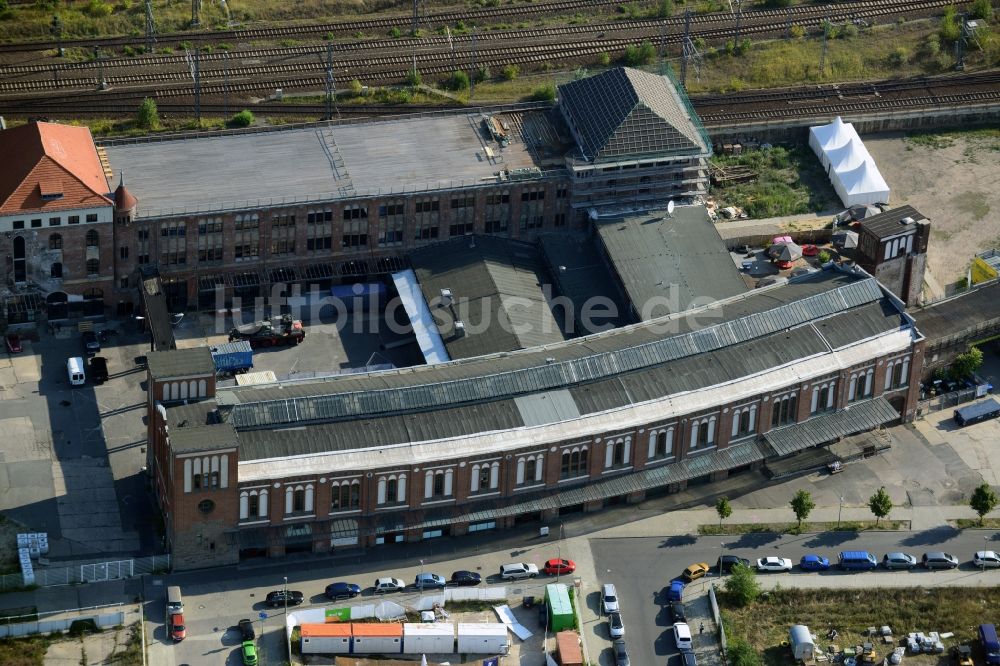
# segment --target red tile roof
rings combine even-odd
[[[4,157],[0,171],[0,214],[13,214],[32,211],[42,212],[109,205],[113,203],[108,196],[109,186],[89,129],[52,123],[37,122],[0,132],[0,154]],[[43,197],[43,193],[52,195],[61,194],[47,199]]]

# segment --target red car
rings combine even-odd
[[[547,575],[570,574],[575,571],[576,565],[572,560],[562,559],[551,559],[546,562],[542,571]]]
[[[803,256],[811,257],[818,255],[819,251],[816,245],[811,244],[807,244],[802,247],[802,252]]]
[[[14,333],[10,333],[5,336],[5,342],[8,352],[13,353],[18,353],[22,351],[21,341],[18,335]]]
[[[179,613],[176,613],[169,616],[168,620],[171,638],[176,642],[182,641],[186,636],[186,629],[184,625],[184,620],[183,615]]]

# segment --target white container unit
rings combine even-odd
[[[351,625],[347,623],[332,623],[330,624],[303,624],[300,628],[300,646],[302,654],[349,654],[351,650]]]
[[[457,641],[459,653],[494,655],[506,654],[509,649],[509,643],[507,627],[501,623],[458,623],[457,628],[458,637]]]
[[[404,623],[403,628],[403,654],[451,654],[455,652],[455,625],[450,623]]]

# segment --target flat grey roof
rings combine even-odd
[[[505,149],[492,142],[491,148],[503,161],[486,159],[478,113],[434,116],[228,135],[112,144],[105,146],[112,169],[126,171],[130,192],[137,197],[139,217],[236,208],[263,203],[299,202],[371,196],[485,184],[500,170],[537,166],[523,143],[515,140]]]
[[[235,448],[239,446],[239,440],[232,424],[228,423],[220,423],[207,426],[196,426],[175,428],[171,429],[168,435],[171,449],[177,453],[217,450]]]
[[[208,347],[196,347],[194,348],[149,352],[146,357],[147,367],[153,379],[162,379],[197,375],[212,374],[215,370],[214,362]]]
[[[420,249],[410,254],[411,264],[420,284],[421,290],[452,360],[564,341],[561,325],[556,321],[543,288],[547,285],[551,296],[553,289],[539,250],[535,245],[491,236],[466,236]],[[450,289],[454,300],[450,306],[441,306],[441,289]],[[464,335],[456,336],[454,324],[459,319],[467,327]]]
[[[547,233],[540,236],[539,241],[551,276],[560,296],[567,298],[572,304],[576,328],[570,332],[577,336],[582,336],[633,322],[623,294],[615,282],[596,247],[594,238],[580,235]],[[585,316],[585,307],[596,304],[598,300],[612,304],[604,312],[608,313],[607,317]],[[597,330],[587,330],[591,325]]]
[[[926,338],[930,347],[943,338],[961,333],[987,321],[1000,317],[1000,282],[992,282],[942,301],[937,302],[919,309],[912,309],[907,312],[916,320],[917,327]]]
[[[700,206],[684,206],[676,208],[669,218],[665,211],[598,220],[595,224],[604,249],[627,294],[635,313],[643,320],[678,312],[743,293],[747,288],[705,208]]]

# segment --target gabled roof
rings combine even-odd
[[[617,68],[597,75],[559,86],[559,104],[586,159],[590,160],[661,153],[677,154],[702,152],[708,149],[695,123],[683,103],[679,93],[667,77],[629,68]]]
[[[0,170],[0,214],[15,214],[21,211],[52,211],[86,207],[105,206],[113,203],[109,197],[109,186],[89,129],[53,123],[36,122],[0,132],[0,155],[4,156],[4,168]]]

